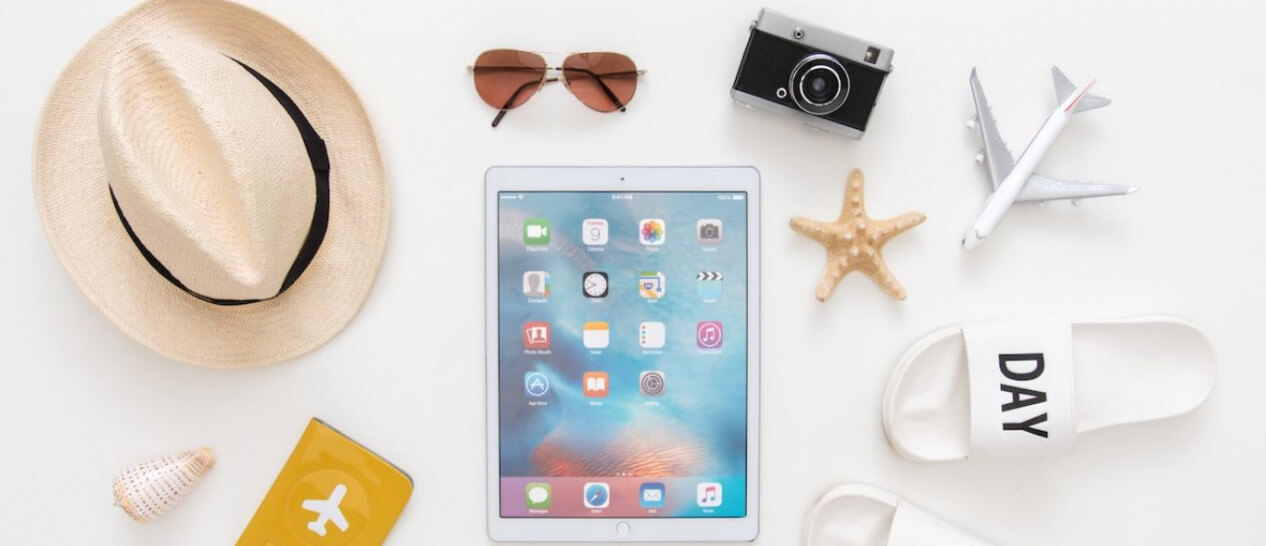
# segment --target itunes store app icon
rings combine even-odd
[[[717,348],[721,346],[723,342],[723,330],[721,322],[717,321],[702,321],[697,323],[697,344],[699,348],[710,349]]]

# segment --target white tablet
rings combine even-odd
[[[759,174],[748,167],[652,168],[495,167],[486,172],[487,484],[489,536],[498,541],[751,541],[758,531],[759,252]]]

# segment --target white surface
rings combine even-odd
[[[48,87],[78,47],[130,3],[121,0],[6,2],[0,10],[0,40],[6,79],[0,109],[0,227],[6,291],[0,326],[6,348],[1,367],[0,544],[225,544],[237,539],[312,414],[326,419],[412,472],[418,486],[390,541],[394,544],[484,544],[481,176],[495,164],[752,164],[764,180],[763,516],[760,545],[795,545],[805,512],[818,495],[840,481],[874,482],[997,544],[1266,544],[1266,438],[1261,427],[1266,259],[1261,240],[1260,120],[1266,119],[1265,4],[1250,2],[915,2],[779,3],[780,9],[896,48],[895,66],[864,142],[854,142],[805,129],[789,119],[734,107],[726,95],[758,2],[623,3],[545,2],[446,3],[253,0],[248,2],[304,34],[345,72],[364,100],[377,128],[393,185],[393,226],[382,273],[361,315],[331,344],[293,363],[240,371],[200,369],[163,360],[119,332],[80,295],[49,250],[31,199],[29,168],[33,126]],[[1187,417],[1087,434],[1071,457],[926,465],[902,461],[884,442],[879,415],[883,385],[905,347],[935,327],[1023,312],[1113,317],[1167,311],[1190,318],[1208,332],[1221,359],[1219,383],[1208,403]],[[962,124],[972,112],[967,73],[976,64],[1005,135],[1024,134],[1054,103],[1048,68],[1057,62],[1076,82],[1099,76],[1097,90],[1115,103],[1073,121],[1040,170],[1047,175],[1140,185],[1138,194],[1068,205],[1016,207],[982,248],[964,254],[958,241],[990,188],[985,171],[971,161],[980,143]],[[464,67],[483,49],[499,46],[562,51],[605,48],[627,53],[649,72],[626,114],[595,114],[554,85],[490,130],[494,111],[478,100]],[[850,275],[826,305],[812,298],[823,264],[822,247],[784,227],[793,214],[832,219],[838,212],[848,168],[866,169],[868,211],[878,218],[923,209],[929,221],[887,245],[887,263],[911,294],[906,302],[891,301],[865,277]],[[164,519],[141,527],[110,505],[109,480],[126,463],[206,443],[221,461],[204,482]]]

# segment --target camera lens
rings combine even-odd
[[[840,62],[831,56],[819,53],[807,56],[800,61],[792,71],[789,81],[789,86],[793,100],[800,109],[813,115],[827,115],[839,109],[847,98],[849,87],[849,75]]]

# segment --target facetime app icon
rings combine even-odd
[[[543,246],[550,244],[550,223],[547,219],[533,218],[524,220],[522,237],[525,245],[532,246]]]

